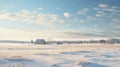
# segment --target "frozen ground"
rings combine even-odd
[[[103,44],[105,45],[100,44],[96,44],[92,45],[88,44],[72,45],[40,45],[22,44],[2,44],[1,42],[0,47],[0,67],[32,67],[120,67],[120,44],[115,44],[109,45],[111,44]],[[14,65],[15,66],[10,66],[10,65]]]

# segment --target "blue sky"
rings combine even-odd
[[[97,38],[120,37],[119,33],[120,27],[120,4],[120,0],[11,0],[0,0],[0,33],[1,39],[17,39],[18,37],[22,39],[27,39],[42,38],[51,39],[56,38],[60,38],[65,39],[65,38],[69,39],[73,39],[90,38]]]

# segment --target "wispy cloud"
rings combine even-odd
[[[96,14],[97,17],[106,16],[106,13],[102,11],[98,11]]]
[[[105,22],[106,25],[104,26],[109,26],[108,29],[104,29],[103,32],[104,34],[108,34],[106,36],[108,35],[112,37],[119,37],[120,35],[119,36],[120,31],[119,33],[120,27],[120,21],[119,23],[120,19],[120,13],[119,15],[120,11],[120,7],[116,6],[112,6],[105,4],[99,4],[98,7],[96,7],[92,8],[96,11],[96,18],[100,18],[103,22]],[[106,19],[107,19],[107,20],[106,21]],[[97,25],[98,25],[98,24],[97,23]]]
[[[98,7],[94,7],[93,9],[97,11],[96,14],[97,17],[106,17],[104,16],[109,17],[118,16],[120,12],[120,8],[116,6],[111,6],[104,4],[99,4]]]
[[[87,8],[85,8],[83,9],[79,11],[78,10],[78,14],[85,15],[88,13],[89,9]]]
[[[44,9],[40,7],[39,9],[38,7],[38,10],[42,10]]]
[[[60,10],[62,8],[57,7],[57,10]]]
[[[108,5],[104,4],[99,4],[98,6],[101,8],[108,8]]]
[[[38,13],[33,11],[34,12],[28,12],[30,11],[24,9],[16,13],[5,12],[5,13],[0,14],[0,19],[5,19],[15,21],[22,21],[30,23],[29,22],[40,24],[46,24],[47,25],[57,23],[64,23],[64,19],[63,21],[62,18],[61,19],[58,15],[54,14],[50,14],[44,13],[46,14],[42,13]]]
[[[120,18],[112,18],[110,22],[110,23],[112,27],[108,30],[114,31],[112,32],[116,32],[116,31],[120,33],[119,29],[120,31],[120,21],[119,23],[120,19]]]

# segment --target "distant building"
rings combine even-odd
[[[46,43],[45,39],[36,39],[34,43],[37,44],[46,44]]]
[[[106,43],[106,41],[105,40],[101,40],[98,42],[102,43]]]
[[[119,43],[120,42],[119,39],[116,39],[112,38],[107,41],[110,43]]]

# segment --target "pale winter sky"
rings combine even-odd
[[[23,40],[39,38],[53,39],[78,39],[97,38],[101,38],[116,37],[120,37],[120,0],[0,0],[0,40],[7,39],[12,39]]]

